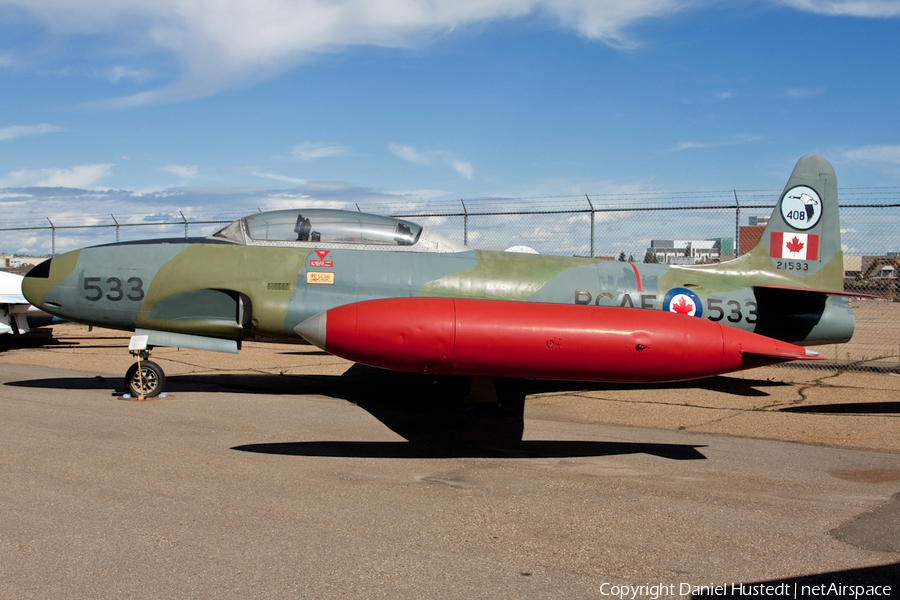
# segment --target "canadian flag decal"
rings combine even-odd
[[[770,256],[773,258],[780,258],[804,260],[817,260],[818,256],[818,248],[819,236],[814,234],[779,232],[772,232],[770,242]]]

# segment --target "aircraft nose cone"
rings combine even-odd
[[[326,311],[313,316],[299,324],[294,329],[295,332],[312,344],[324,350],[326,346],[326,330],[327,316]]]

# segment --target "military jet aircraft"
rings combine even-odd
[[[817,353],[804,347],[849,341],[855,327],[848,296],[844,291],[836,179],[830,163],[812,154],[798,161],[758,245],[743,256],[720,264],[677,266],[615,262],[584,258],[473,250],[409,221],[359,213],[318,209],[281,210],[250,215],[233,222],[207,238],[139,241],[94,246],[56,256],[28,272],[22,290],[33,305],[67,320],[146,335],[147,349],[125,375],[131,393],[153,396],[165,387],[164,370],[147,358],[153,346],[171,346],[237,353],[246,338],[308,341],[344,358],[383,368],[440,375],[632,382],[685,380],[790,360],[815,360]]]

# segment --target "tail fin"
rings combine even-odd
[[[835,173],[830,164],[821,157],[808,155],[799,160],[781,195],[758,244],[747,253],[733,260],[713,265],[695,265],[671,268],[672,278],[682,286],[711,290],[707,294],[752,289],[757,315],[752,331],[761,335],[801,345],[842,343],[849,340],[853,333],[854,321],[847,296],[857,295],[843,293],[843,257],[841,248],[838,197]]]
[[[764,271],[787,279],[798,287],[839,292],[843,290],[843,260],[840,236],[839,210],[836,177],[832,166],[822,157],[807,154],[798,161],[782,193],[759,242],[748,254],[752,255],[749,261],[756,265],[764,265]]]

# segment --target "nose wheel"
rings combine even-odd
[[[150,398],[158,396],[164,389],[166,380],[163,369],[156,363],[149,360],[149,352],[145,350],[131,353],[140,359],[127,370],[125,380],[127,392],[136,398]]]

